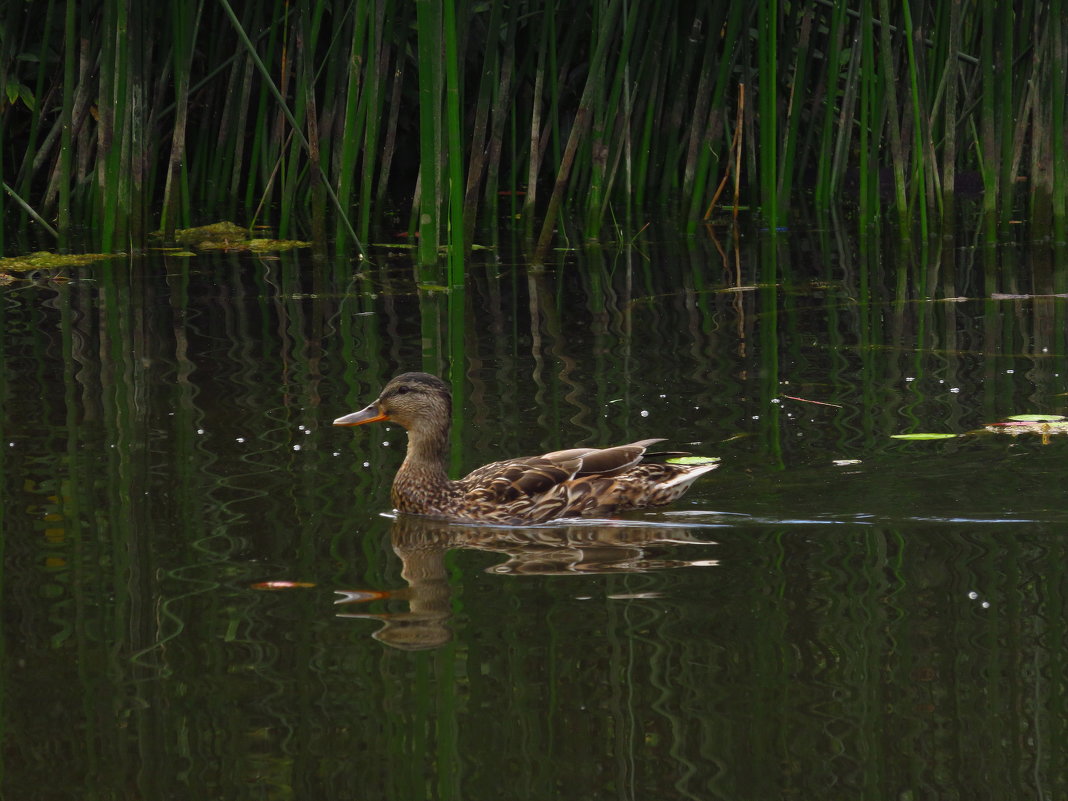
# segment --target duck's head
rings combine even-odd
[[[354,426],[377,421],[393,421],[409,430],[424,426],[444,428],[448,426],[451,416],[451,394],[448,385],[440,379],[430,374],[414,372],[402,374],[392,379],[384,388],[376,400],[363,409],[336,419],[332,424],[338,426]]]

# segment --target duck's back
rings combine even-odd
[[[479,468],[453,484],[456,491],[457,516],[465,519],[505,524],[535,524],[559,518],[580,517],[603,517],[638,508],[667,504],[681,496],[696,478],[719,465],[713,464],[687,466],[642,461],[647,446],[662,440],[652,439],[606,449],[582,448],[496,462]]]

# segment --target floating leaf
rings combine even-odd
[[[22,272],[34,270],[56,269],[66,267],[84,266],[93,262],[113,258],[118,254],[55,254],[45,251],[41,251],[22,256],[0,259],[0,270],[15,272]]]
[[[891,438],[905,440],[938,440],[956,438],[957,434],[941,433],[909,433],[907,434],[899,434],[891,435]]]
[[[1054,422],[1064,421],[1066,418],[1060,415],[1024,414],[1011,416],[1006,418],[1007,420],[1019,423],[1031,423]]]
[[[665,462],[669,464],[686,465],[698,465],[713,464],[722,460],[718,457],[692,456],[680,456],[666,459]]]
[[[1023,417],[1036,417],[1042,419],[1021,421],[1013,419],[1008,422],[1000,422],[985,425],[985,430],[989,432],[1014,436],[1027,435],[1041,435],[1043,439],[1043,444],[1048,444],[1052,435],[1068,435],[1068,420],[1054,416],[1027,415]]]

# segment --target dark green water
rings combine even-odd
[[[2,527],[2,797],[15,799],[314,798],[452,799],[1057,798],[1068,793],[1065,636],[1068,436],[976,434],[935,442],[902,442],[891,433],[975,431],[1008,415],[1068,408],[1068,268],[1063,250],[958,246],[912,254],[829,230],[803,236],[645,243],[626,252],[581,252],[542,272],[485,255],[471,264],[465,293],[420,288],[404,256],[364,270],[302,256],[124,259],[0,288]],[[389,375],[414,368],[442,373],[457,390],[456,472],[506,456],[661,435],[673,446],[722,457],[722,466],[673,507],[613,521],[523,530],[454,527],[389,517],[389,481],[403,454],[404,432],[383,426],[336,430],[329,421],[370,401]],[[313,584],[269,592],[266,581]]]

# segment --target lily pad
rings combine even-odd
[[[891,438],[903,440],[939,440],[957,438],[957,434],[943,433],[908,433],[906,434],[899,434],[891,435]]]

